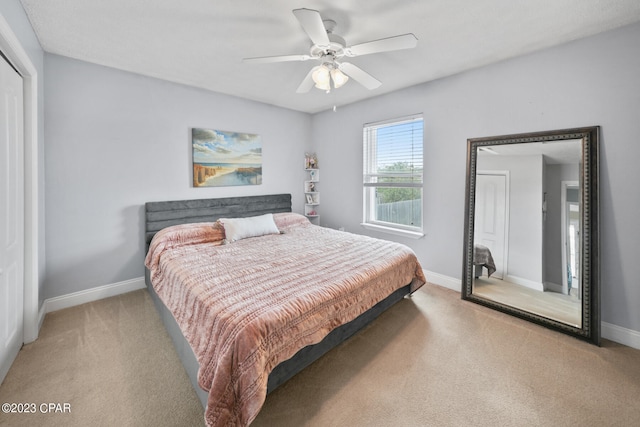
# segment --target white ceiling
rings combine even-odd
[[[640,0],[324,0],[45,0],[20,0],[45,51],[115,68],[305,112],[314,113],[414,85],[640,21]],[[241,58],[293,54],[307,54],[311,43],[291,11],[301,7],[318,10],[322,16],[337,21],[335,33],[344,37],[349,45],[411,32],[419,39],[415,49],[360,56],[349,60],[383,82],[380,88],[370,91],[352,81],[328,94],[315,88],[306,94],[297,94],[296,89],[313,65],[313,61],[266,64],[244,64]]]

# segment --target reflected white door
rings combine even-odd
[[[507,214],[507,176],[503,174],[486,174],[478,171],[477,175],[475,209],[474,242],[490,248],[496,266],[496,270],[492,277],[503,279],[505,272],[505,254],[506,250],[505,245]]]
[[[24,173],[23,144],[23,82],[18,73],[0,56],[0,265],[0,382],[4,378],[23,343],[24,241]]]
[[[580,298],[580,255],[581,251],[580,244],[580,211],[578,199],[579,185],[578,181],[561,181],[561,230],[562,252],[562,293],[570,295],[572,287],[577,289],[576,295]],[[570,194],[573,190],[574,194]]]

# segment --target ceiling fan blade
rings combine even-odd
[[[315,10],[302,8],[293,10],[294,14],[299,21],[302,27],[314,44],[321,46],[328,46],[330,43],[326,30],[319,12]]]
[[[311,59],[311,55],[285,55],[281,56],[256,57],[250,58],[244,58],[242,62],[249,63],[253,63],[257,64],[268,63],[284,62],[293,61],[305,61]]]
[[[344,62],[338,64],[338,68],[348,76],[352,78],[369,90],[377,89],[382,83],[369,74],[358,67],[350,63]]]
[[[346,56],[351,57],[389,51],[413,48],[417,45],[417,38],[411,33],[396,36],[358,44],[345,49]]]
[[[318,66],[314,66],[309,72],[305,78],[301,83],[295,92],[300,93],[307,93],[315,84],[315,83],[312,77],[313,72],[318,68],[320,67]]]

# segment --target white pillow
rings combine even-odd
[[[271,234],[279,234],[280,232],[273,219],[273,215],[271,213],[258,216],[243,218],[224,218],[218,220],[223,224],[225,231],[226,239],[228,242],[232,242],[251,237],[256,237]]]

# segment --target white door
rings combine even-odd
[[[23,343],[24,239],[24,179],[23,138],[23,82],[18,73],[0,56],[0,382],[4,378]]]
[[[565,294],[570,294],[572,288],[576,288],[578,297],[580,294],[580,254],[581,252],[579,234],[580,236],[580,215],[579,202],[575,201],[579,199],[579,183],[576,181],[561,181],[561,203],[562,207],[561,214],[562,266],[562,292]]]
[[[506,252],[505,244],[507,213],[507,176],[502,174],[486,174],[478,172],[476,184],[475,216],[474,231],[474,243],[484,245],[490,249],[496,266],[496,271],[491,277],[504,279]]]

